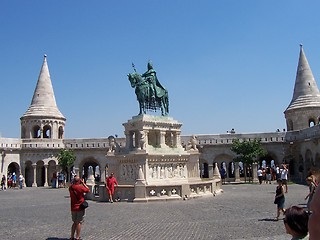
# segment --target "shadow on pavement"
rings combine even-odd
[[[54,237],[50,237],[45,240],[69,240],[69,238],[58,238]]]
[[[263,219],[258,219],[258,221],[262,221],[271,222],[281,221],[282,219],[277,220],[274,218],[265,218]]]

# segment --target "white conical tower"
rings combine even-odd
[[[292,131],[304,129],[319,123],[320,107],[320,95],[318,87],[313,75],[310,67],[304,52],[302,45],[300,45],[300,53],[296,76],[294,91],[292,100],[287,108],[284,113],[286,118],[287,128],[288,131]]]
[[[28,138],[26,139],[35,138],[41,138],[62,139],[63,137],[65,123],[66,119],[59,110],[57,106],[50,76],[47,62],[46,55],[44,55],[44,60],[40,72],[37,83],[31,103],[30,107],[28,109],[20,119],[21,121],[21,139]]]

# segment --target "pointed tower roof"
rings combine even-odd
[[[50,76],[47,62],[45,54],[42,66],[32,100],[31,104],[27,111],[26,111],[22,117],[38,116],[59,118],[66,119],[59,110],[56,104],[54,93]]]
[[[292,100],[291,101],[285,112],[293,109],[309,107],[320,107],[320,95],[318,87],[306,57],[301,43],[300,46],[300,53],[296,76],[294,91]]]

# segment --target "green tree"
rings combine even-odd
[[[234,140],[232,145],[230,150],[237,154],[237,155],[234,159],[235,162],[241,162],[244,164],[245,182],[246,180],[246,171],[248,164],[251,165],[258,160],[259,157],[263,157],[267,154],[266,150],[263,148],[261,144],[261,140],[255,139],[251,141],[240,141],[239,139],[235,139],[237,140]]]
[[[58,162],[60,166],[63,170],[63,171],[67,172],[69,167],[73,165],[76,159],[76,157],[73,151],[73,150],[64,149],[60,149],[60,150],[57,156]]]

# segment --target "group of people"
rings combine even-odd
[[[306,195],[305,200],[308,200],[307,205],[307,210],[301,207],[297,206],[293,206],[287,209],[286,210],[284,206],[285,202],[285,193],[287,193],[287,188],[283,183],[283,181],[280,177],[277,181],[276,193],[274,202],[277,206],[277,215],[275,219],[276,221],[280,219],[279,218],[282,211],[284,217],[283,221],[285,226],[286,232],[292,236],[292,240],[297,239],[319,239],[320,233],[319,225],[320,217],[320,200],[319,202],[320,194],[320,190],[317,189],[318,183],[316,175],[311,171],[310,171],[306,180],[309,187],[309,193]]]
[[[5,190],[4,191],[8,188],[14,188],[19,187],[19,189],[22,189],[24,184],[24,178],[22,174],[20,173],[18,178],[15,172],[12,173],[8,173],[7,180],[5,175],[2,176],[1,183],[1,190]],[[18,182],[18,186],[17,184]]]
[[[286,188],[286,193],[287,191],[288,169],[286,164],[282,164],[281,169],[278,165],[273,167],[266,166],[265,168],[260,167],[257,172],[258,179],[260,184],[264,183],[263,182],[271,184],[271,182],[280,179],[282,179],[282,181]]]
[[[71,229],[71,240],[80,240],[81,228],[85,215],[85,209],[81,205],[85,202],[84,195],[90,192],[90,190],[83,179],[76,175],[75,175],[72,183],[69,188],[69,192],[71,201],[71,214],[73,223]],[[106,179],[106,189],[109,196],[109,203],[113,203],[114,199],[115,187],[119,185],[112,172]]]

